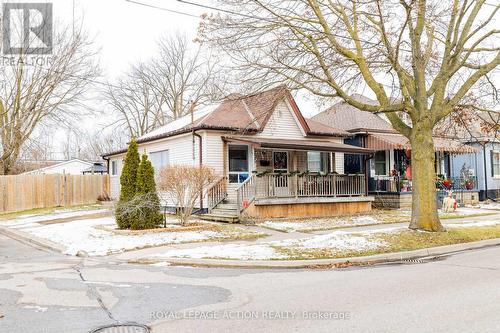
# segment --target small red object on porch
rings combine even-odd
[[[248,208],[249,204],[248,200],[243,200],[242,204],[244,209]]]

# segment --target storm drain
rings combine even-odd
[[[150,331],[148,327],[144,325],[136,324],[116,324],[112,325],[108,325],[99,327],[91,331],[90,333],[149,333]]]
[[[446,256],[437,256],[433,257],[429,257],[412,259],[405,259],[400,261],[401,263],[408,264],[420,264],[433,262],[445,260],[446,258]]]

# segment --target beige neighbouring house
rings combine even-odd
[[[368,149],[345,144],[344,139],[353,136],[348,132],[304,118],[290,92],[283,85],[263,92],[246,95],[232,94],[219,104],[198,109],[191,115],[181,118],[138,138],[139,152],[148,154],[156,170],[172,165],[205,165],[213,168],[220,178],[203,191],[203,200],[197,203],[198,210],[206,218],[230,222],[237,221],[242,215],[257,218],[326,216],[370,211],[373,198],[368,195],[366,174],[344,174],[344,154],[356,154],[366,160],[372,152]],[[106,154],[110,176],[111,196],[116,199],[119,195],[119,180],[126,149]],[[166,198],[163,205],[173,209],[173,203]]]

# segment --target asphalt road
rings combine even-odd
[[[0,332],[67,333],[87,332],[101,325],[131,321],[152,326],[152,332],[439,332],[500,332],[500,248],[492,248],[458,254],[441,260],[423,264],[393,265],[335,270],[263,270],[141,266],[112,262],[106,258],[86,259],[69,257],[31,247],[0,235]]]

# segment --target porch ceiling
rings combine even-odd
[[[375,151],[369,149],[341,143],[323,141],[307,140],[293,140],[261,138],[223,137],[223,139],[227,142],[239,143],[252,145],[255,148],[269,148],[291,150],[317,151],[340,152],[352,154],[371,154]]]
[[[411,146],[407,138],[400,134],[376,133],[369,133],[367,140],[367,148],[375,150],[402,149],[406,149],[410,150]],[[434,150],[441,152],[448,152],[461,154],[477,152],[475,148],[461,143],[461,142],[455,139],[438,137],[434,137]]]

